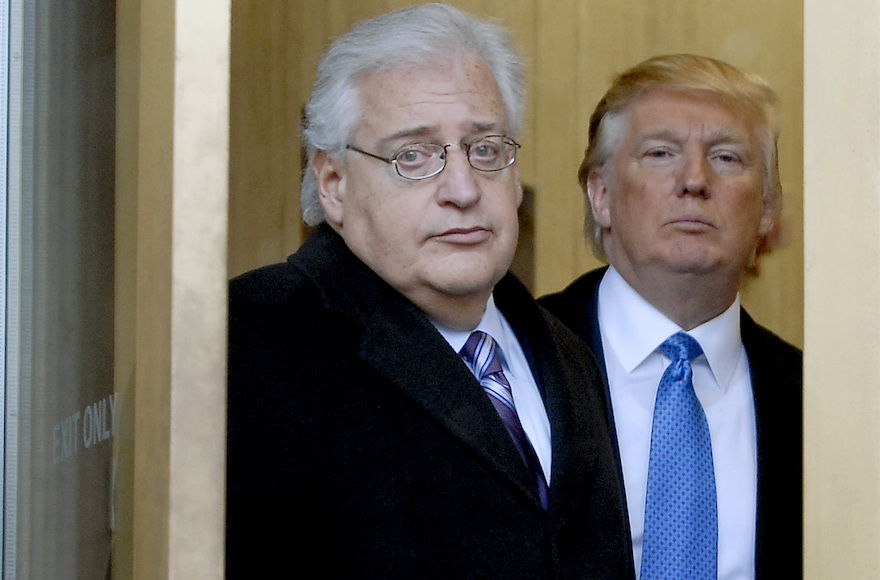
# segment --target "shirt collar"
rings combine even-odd
[[[609,267],[600,284],[599,291],[598,318],[603,340],[607,340],[626,372],[630,373],[650,355],[669,337],[682,329],[648,302],[629,285],[613,267]],[[740,328],[740,298],[738,293],[730,307],[714,318],[687,332],[700,343],[709,366],[721,388],[725,390],[732,377],[742,352]]]
[[[483,316],[477,327],[472,330],[460,330],[443,325],[436,321],[430,320],[435,327],[458,354],[473,331],[478,330],[484,332],[492,337],[498,345],[502,362],[505,372],[510,372],[506,357],[508,342],[501,319],[501,314],[494,301],[494,296],[490,294]]]

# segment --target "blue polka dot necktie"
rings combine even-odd
[[[717,578],[717,513],[715,480],[710,436],[704,411],[694,391],[692,361],[702,354],[702,349],[697,341],[684,332],[679,332],[666,340],[659,348],[672,360],[661,378],[654,410],[648,475],[643,549],[641,567],[641,580],[705,580]]]
[[[504,375],[496,343],[492,337],[482,331],[475,331],[469,337],[460,353],[463,359],[486,393],[502,420],[525,464],[534,475],[541,505],[546,509],[548,505],[548,489],[541,465],[523,429],[515,408],[510,384]]]

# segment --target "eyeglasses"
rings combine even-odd
[[[418,143],[405,146],[388,158],[371,153],[348,144],[346,148],[392,165],[401,177],[411,180],[421,180],[435,176],[445,169],[448,153],[446,149],[454,144],[441,145],[426,143]],[[499,171],[513,164],[516,158],[516,152],[520,145],[512,139],[499,135],[489,135],[471,143],[461,145],[471,166],[479,171],[490,172]]]

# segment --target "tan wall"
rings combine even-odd
[[[805,579],[880,579],[880,409],[880,178],[880,37],[880,5],[874,0],[847,0],[843,2],[805,1],[805,195],[806,263],[805,456]]]
[[[761,74],[777,88],[782,100],[781,174],[786,195],[785,246],[765,259],[760,277],[750,283],[744,293],[744,303],[758,320],[797,344],[803,343],[802,114],[802,3],[791,0],[747,0],[740,2],[676,0],[655,4],[632,0],[609,2],[602,0],[458,0],[450,3],[472,12],[497,18],[514,31],[514,40],[527,60],[528,106],[520,160],[523,183],[535,187],[535,278],[531,286],[536,295],[557,290],[597,263],[587,249],[582,234],[583,201],[575,176],[586,142],[587,119],[613,74],[651,55],[672,52],[694,52],[717,57]],[[357,20],[416,2],[368,0],[233,0],[230,138],[230,275],[287,257],[302,241],[298,199],[301,153],[297,131],[301,110],[308,96],[318,58],[325,45]]]

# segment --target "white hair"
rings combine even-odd
[[[494,77],[503,100],[510,136],[516,137],[521,127],[524,108],[525,85],[520,59],[509,43],[507,30],[499,25],[476,18],[448,5],[433,3],[396,10],[356,24],[327,48],[318,64],[316,80],[306,109],[301,133],[308,160],[318,151],[343,151],[351,134],[362,116],[359,94],[360,82],[366,75],[384,70],[451,63],[455,66],[461,65],[469,56],[475,56],[485,63]],[[302,176],[301,205],[304,222],[310,225],[317,225],[326,219],[319,199],[316,177],[308,166]]]

